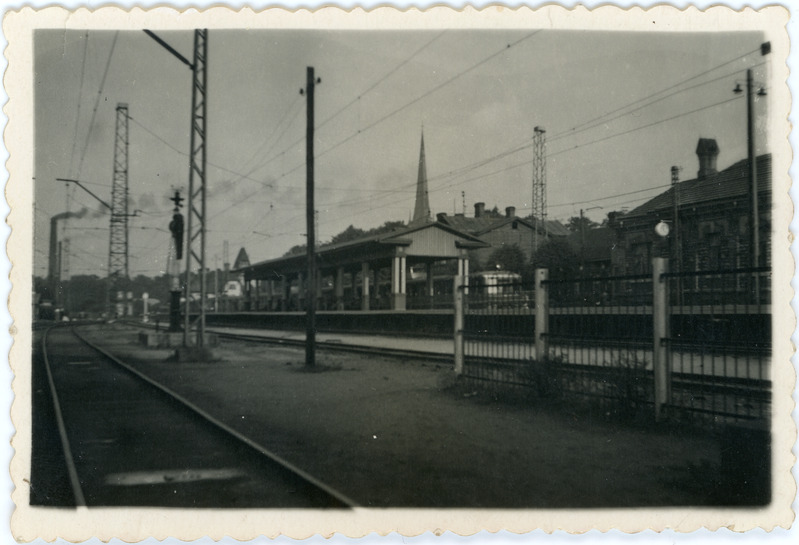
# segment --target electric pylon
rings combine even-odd
[[[184,319],[184,347],[189,345],[188,338],[190,326],[191,275],[194,260],[199,268],[199,286],[200,298],[196,331],[196,346],[200,347],[204,346],[206,289],[206,236],[206,138],[207,108],[206,96],[207,84],[207,64],[208,34],[207,29],[196,29],[194,33],[194,61],[192,65],[192,102],[190,148],[190,169],[188,199],[185,296],[186,308]]]
[[[122,281],[128,278],[129,274],[128,257],[128,122],[128,104],[118,103],[116,110],[116,130],[114,152],[114,165],[111,204],[108,278],[107,305],[108,317],[112,319],[116,314],[115,307],[116,293],[120,289]]]
[[[534,148],[532,194],[532,222],[534,227],[533,242],[533,256],[540,246],[547,239],[547,206],[546,199],[547,195],[546,184],[546,139],[545,135],[546,131],[543,127],[537,126],[534,129]],[[539,229],[543,229],[543,236],[539,233]]]

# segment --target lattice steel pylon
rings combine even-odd
[[[546,239],[548,235],[547,222],[546,156],[546,139],[545,135],[546,131],[543,127],[537,126],[534,129],[534,149],[533,168],[532,191],[532,222],[534,226],[533,241],[533,246],[532,250],[533,256]],[[543,229],[543,235],[540,234],[540,229]]]
[[[116,110],[116,133],[115,137],[113,179],[111,198],[110,232],[107,301],[108,318],[112,318],[116,315],[115,308],[116,292],[119,291],[121,281],[129,278],[128,245],[128,146],[129,141],[128,120],[128,104],[118,103]]]
[[[206,173],[207,67],[208,29],[196,29],[194,33],[194,58],[192,66],[192,101],[190,147],[190,168],[188,197],[185,294],[186,306],[184,320],[184,346],[189,346],[191,286],[191,276],[193,261],[197,262],[199,269],[199,289],[200,295],[196,333],[196,346],[200,347],[204,346],[206,290]]]

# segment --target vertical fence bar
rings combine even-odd
[[[549,273],[548,269],[535,269],[535,346],[536,360],[541,363],[547,358],[548,352],[549,312],[549,286],[546,282],[549,278]]]
[[[665,406],[670,402],[671,394],[671,353],[669,341],[670,315],[668,297],[668,280],[662,276],[668,272],[668,260],[664,258],[653,258],[653,330],[654,335],[653,362],[655,397],[655,418],[659,421],[665,417]]]
[[[464,290],[463,291],[464,280],[464,276],[455,276],[453,288],[454,302],[454,370],[456,375],[459,376],[463,373],[464,357]]]

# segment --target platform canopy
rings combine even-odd
[[[362,274],[385,268],[391,269],[393,295],[400,296],[404,294],[408,268],[422,264],[429,266],[436,262],[458,260],[458,272],[468,275],[468,250],[488,247],[487,243],[472,235],[458,231],[439,222],[428,222],[423,224],[406,227],[345,242],[319,247],[316,253],[320,279],[329,275],[340,280],[341,274],[358,272]],[[238,269],[238,273],[243,274],[247,286],[253,281],[279,281],[301,279],[307,268],[307,255],[303,253],[260,262]],[[392,307],[398,309],[404,308],[404,297],[394,297]]]

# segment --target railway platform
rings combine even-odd
[[[411,336],[377,335],[371,334],[317,332],[316,337],[317,342],[328,344],[336,344],[346,348],[350,347],[359,348],[382,349],[439,356],[453,355],[454,343],[452,339]],[[293,331],[213,326],[206,327],[206,331],[219,334],[239,335],[266,339],[276,341],[286,341],[290,343],[301,343],[305,341],[305,331]]]

